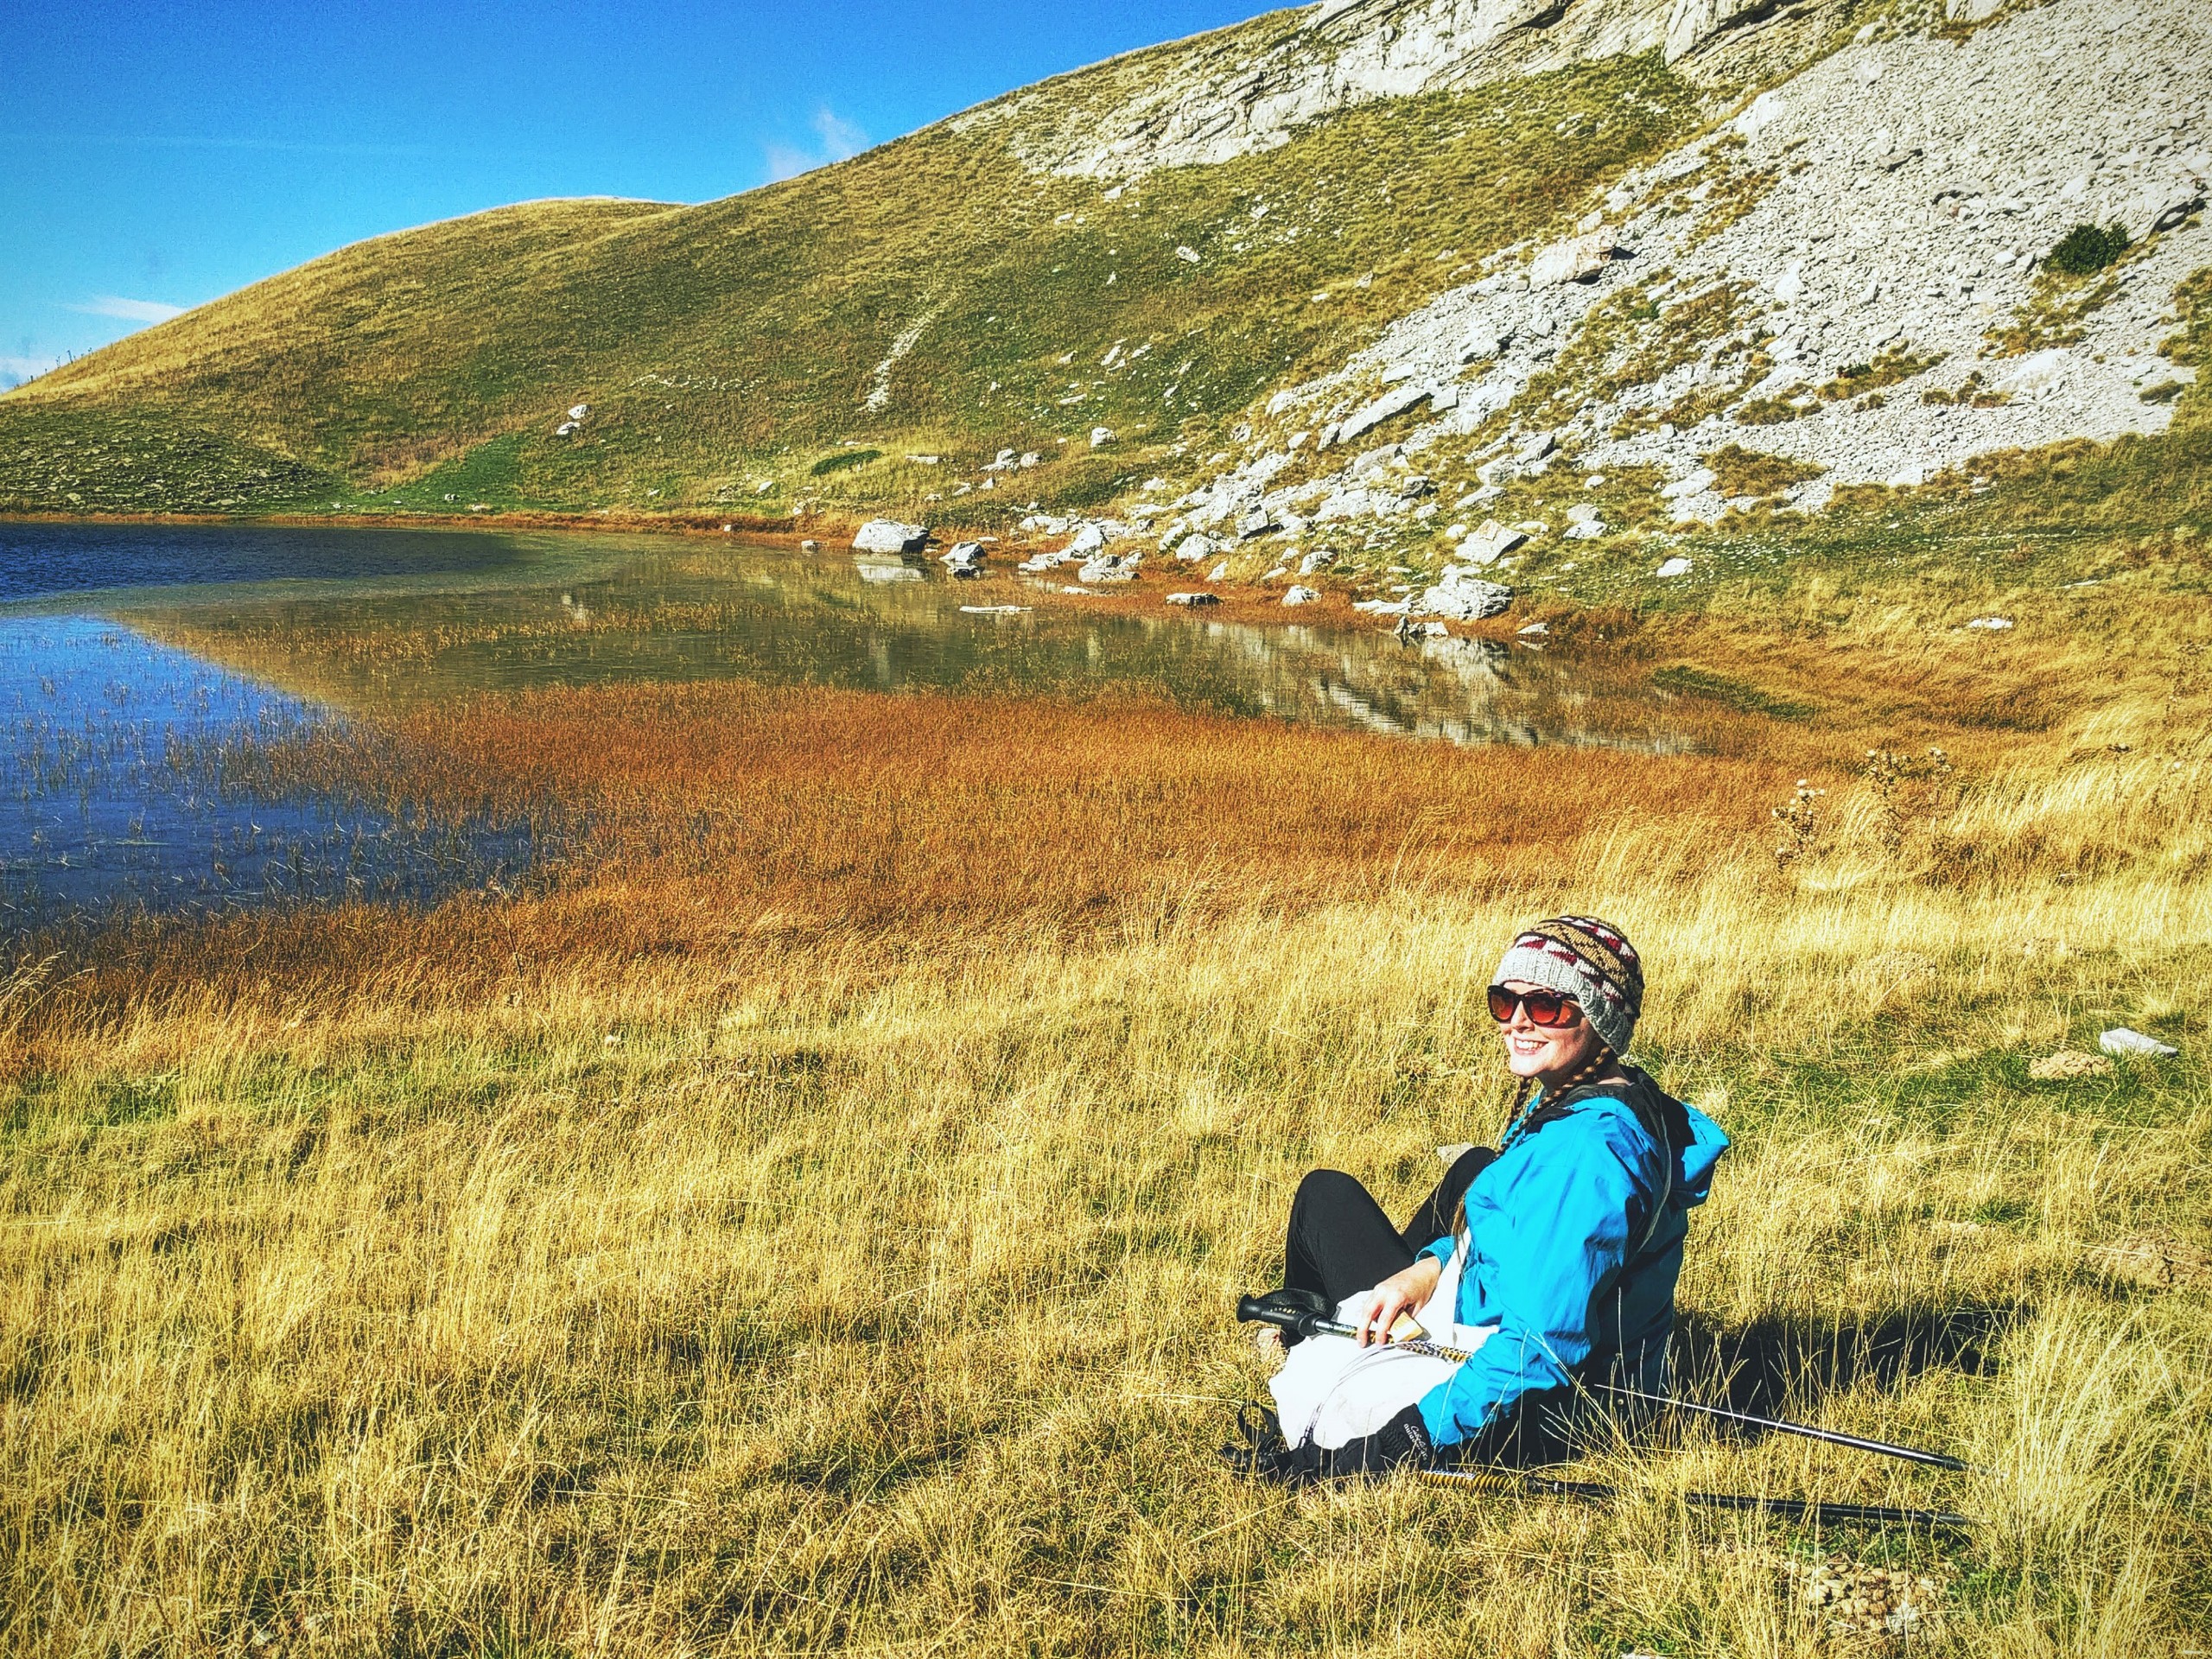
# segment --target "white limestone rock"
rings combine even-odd
[[[1413,408],[1431,395],[1431,389],[1425,385],[1404,385],[1380,396],[1336,424],[1332,431],[1325,429],[1320,448],[1349,442],[1383,423]]]
[[[1710,490],[1716,479],[1716,474],[1709,468],[1700,467],[1685,477],[1662,486],[1658,492],[1663,498],[1675,499],[1702,493]]]
[[[1599,230],[1552,245],[1536,255],[1529,268],[1529,279],[1531,288],[1542,289],[1588,279],[1597,274],[1614,257],[1617,245],[1611,232]]]
[[[1203,534],[1192,533],[1186,536],[1175,546],[1173,556],[1179,562],[1196,563],[1202,562],[1219,550],[1215,543]]]
[[[1510,588],[1476,576],[1472,572],[1456,566],[1446,566],[1439,582],[1424,591],[1408,613],[1445,617],[1460,620],[1476,620],[1499,614],[1510,607],[1515,593]]]
[[[925,546],[929,533],[926,527],[888,519],[873,519],[861,525],[852,544],[855,552],[900,555],[921,550]]]
[[[1529,540],[1526,534],[1516,529],[1502,525],[1494,520],[1486,520],[1480,527],[1460,542],[1455,549],[1455,556],[1484,568],[1496,563],[1500,558],[1525,544]]]

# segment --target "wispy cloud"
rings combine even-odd
[[[816,112],[812,124],[825,152],[833,160],[847,159],[868,148],[870,141],[865,131],[855,124],[843,120],[824,105]]]
[[[820,159],[798,149],[778,143],[770,143],[766,147],[765,158],[768,182],[774,182],[799,175],[821,164]]]
[[[111,296],[100,296],[86,303],[68,305],[66,309],[83,314],[142,323],[158,323],[181,314],[187,308],[161,301],[137,299]]]
[[[21,355],[0,354],[0,388],[13,388],[59,365],[62,359],[57,355]]]
[[[868,148],[871,140],[859,125],[843,119],[825,105],[817,110],[810,123],[818,142],[812,149],[779,143],[766,145],[766,159],[770,181],[790,178],[833,162],[847,159]]]

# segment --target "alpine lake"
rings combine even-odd
[[[1624,723],[1618,698],[1593,707],[1587,676],[1544,642],[1395,636],[1384,621],[1325,626],[1089,605],[1053,580],[957,582],[932,561],[798,551],[725,537],[445,530],[38,522],[0,524],[0,922],[11,933],[118,913],[366,901],[429,906],[456,891],[517,881],[560,851],[524,822],[440,823],[337,791],[268,787],[223,764],[240,744],[303,740],[442,700],[562,684],[733,679],[897,694],[908,690],[980,696],[1128,694],[1249,720],[1303,722],[1434,743],[1600,746],[1675,753],[1694,746],[1648,702]]]

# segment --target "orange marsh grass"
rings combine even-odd
[[[91,1014],[222,995],[296,1010],[358,993],[422,1002],[482,995],[538,974],[586,963],[619,978],[644,957],[716,961],[824,953],[900,962],[955,946],[969,957],[1005,934],[1145,931],[1173,919],[1254,909],[1285,915],[1388,892],[1559,885],[1560,849],[1599,824],[1635,826],[1637,844],[1668,865],[1740,842],[1786,780],[1774,765],[1719,759],[1643,759],[1599,750],[1452,749],[1184,713],[1159,704],[895,696],[725,684],[546,690],[220,753],[213,762],[224,779],[269,791],[350,791],[410,817],[530,818],[575,853],[526,893],[495,902],[465,897],[424,914],[357,907],[118,926],[73,947],[81,975],[23,1033],[65,1027]]]

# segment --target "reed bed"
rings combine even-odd
[[[226,757],[241,777],[353,790],[428,817],[526,809],[569,814],[586,848],[557,880],[423,912],[315,912],[43,942],[0,989],[9,1158],[0,1174],[0,1632],[22,1652],[816,1652],[2119,1655],[2182,1651],[2207,1620],[2211,1117],[2198,994],[2211,958],[2202,760],[2188,722],[2148,709],[2126,754],[2057,734],[2007,769],[1980,752],[1906,791],[1834,767],[1800,856],[1777,862],[1770,810],[1796,781],[1787,729],[1755,760],[1439,749],[1225,722],[1153,707],[639,686],[538,694],[404,719],[345,746],[270,744]],[[1942,1478],[1801,1443],[1671,1433],[1592,1452],[1581,1472],[1624,1489],[1611,1508],[1467,1497],[1408,1483],[1292,1498],[1231,1478],[1211,1452],[1262,1372],[1226,1310],[1274,1272],[1287,1195],[1307,1166],[1347,1167],[1403,1208],[1435,1177],[1434,1146],[1493,1135],[1506,1098],[1479,993],[1505,936],[1532,912],[1569,901],[1622,920],[1654,969],[1643,1056],[1738,1137],[1691,1237],[1681,1361],[1684,1388],[1963,1453],[1990,1472]],[[1971,1537],[1829,1533],[1684,1509],[1696,1489],[1937,1504],[1982,1518]],[[1907,1632],[1803,1599],[1816,1561],[1926,1579]],[[2126,1022],[2183,1051],[2042,1082],[2029,1063]]]

